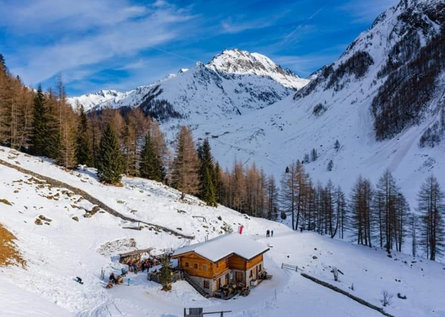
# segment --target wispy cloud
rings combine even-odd
[[[358,23],[370,23],[375,20],[378,15],[386,10],[392,6],[396,5],[400,0],[381,0],[363,1],[351,0],[346,3],[340,6],[340,9],[350,14],[353,18],[353,22]]]
[[[95,89],[110,88],[130,89],[160,78],[182,67],[192,67],[197,60],[208,61],[216,53],[228,48],[238,48],[262,53],[271,57],[281,64],[305,76],[323,65],[334,61],[344,48],[337,48],[339,44],[350,42],[383,10],[394,4],[398,0],[375,0],[369,1],[347,0],[330,1],[326,0],[297,0],[293,2],[286,0],[246,0],[241,3],[237,0],[214,1],[196,0],[190,2],[179,0],[34,0],[23,1],[10,0],[0,0],[0,52],[6,56],[7,64],[12,73],[20,75],[27,85],[43,83],[45,87],[52,85],[56,75],[62,73],[69,94],[88,92]]]
[[[22,76],[27,83],[34,84],[45,80],[61,72],[68,73],[81,66],[92,65],[106,61],[112,58],[120,58],[134,54],[142,50],[171,41],[187,32],[187,23],[192,20],[193,16],[164,2],[157,1],[155,5],[146,7],[131,5],[123,1],[110,1],[109,6],[101,6],[101,2],[85,0],[69,1],[59,1],[40,0],[32,2],[26,7],[12,9],[9,17],[4,16],[2,22],[19,34],[26,36],[35,33],[46,33],[52,36],[60,32],[60,28],[70,30],[66,34],[56,38],[49,42],[37,43],[30,42],[17,50],[22,63],[16,63],[12,70]],[[36,16],[38,21],[30,19],[31,15]],[[85,70],[76,74],[88,74]],[[67,78],[79,76],[66,75]],[[32,23],[23,23],[29,19]],[[61,4],[65,2],[66,7]],[[36,14],[42,12],[42,15]]]

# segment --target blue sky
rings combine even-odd
[[[399,1],[395,0],[298,0],[294,1],[216,0],[179,1],[83,0],[0,0],[0,49],[11,72],[21,76],[25,84],[36,87],[40,82],[46,88],[52,86],[57,75],[61,73],[69,95],[76,95],[103,89],[113,89],[124,90],[150,83],[184,67],[191,68],[197,61],[208,62],[216,54],[227,48],[237,48],[267,55],[277,63],[292,70],[301,76],[306,76],[326,64],[333,62],[353,39],[369,27],[378,14]]]

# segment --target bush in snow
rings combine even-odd
[[[394,295],[389,294],[386,290],[382,292],[382,295],[383,297],[381,301],[383,306],[385,307],[391,304],[391,300],[393,296]]]

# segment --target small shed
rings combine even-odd
[[[128,265],[128,264],[136,262],[140,262],[143,255],[150,255],[150,252],[154,249],[152,248],[146,248],[148,249],[143,249],[135,250],[128,252],[120,254],[119,255],[119,261],[120,263]]]

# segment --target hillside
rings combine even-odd
[[[32,171],[81,189],[123,214],[154,223],[195,236],[191,243],[237,229],[240,223],[246,227],[244,233],[271,248],[265,258],[265,266],[273,278],[254,289],[248,297],[236,297],[232,300],[204,299],[185,282],[174,283],[172,292],[165,294],[157,283],[147,282],[145,273],[131,274],[131,286],[121,285],[108,291],[100,277],[101,268],[107,272],[120,270],[115,255],[136,248],[155,247],[155,253],[185,245],[187,240],[162,231],[146,228],[139,231],[124,228],[135,225],[101,210],[92,214],[94,204],[69,190],[51,185],[28,174],[0,164],[0,198],[8,202],[1,205],[0,223],[17,238],[16,245],[26,262],[26,267],[12,266],[1,268],[0,305],[4,316],[137,316],[181,316],[183,308],[201,306],[212,310],[225,309],[232,310],[231,316],[269,316],[298,314],[302,316],[316,315],[345,316],[381,316],[379,313],[301,277],[299,273],[280,269],[282,262],[296,265],[304,272],[333,284],[331,267],[336,266],[344,272],[336,286],[381,307],[382,290],[386,290],[394,296],[386,311],[397,316],[442,316],[445,310],[445,303],[440,299],[444,291],[443,276],[445,272],[443,265],[395,253],[389,258],[381,251],[319,236],[313,233],[295,233],[284,225],[246,216],[221,206],[217,208],[206,207],[194,197],[186,196],[187,203],[179,201],[180,193],[159,183],[135,178],[123,178],[124,187],[112,187],[98,184],[93,169],[66,171],[46,160],[1,147],[0,159],[20,168]],[[274,229],[274,238],[264,238],[265,229]],[[84,286],[74,282],[76,276],[82,277]],[[396,293],[400,293],[408,299],[398,299]],[[40,219],[41,225],[36,224],[36,219]],[[323,306],[318,302],[323,297]],[[349,289],[353,283],[354,291]]]
[[[74,106],[80,104],[84,106],[85,110],[99,110],[105,108],[140,107],[147,114],[161,121],[166,121],[176,119],[184,119],[194,121],[216,118],[229,118],[266,107],[292,94],[297,89],[306,85],[308,80],[300,78],[291,72],[283,69],[264,55],[236,50],[224,50],[207,64],[197,63],[193,69],[182,69],[176,74],[171,74],[159,81],[147,86],[142,86],[130,91],[122,92],[107,90],[67,99]]]
[[[173,142],[178,126],[185,124],[192,128],[196,139],[210,138],[215,157],[225,167],[231,167],[235,159],[247,164],[253,162],[279,178],[287,165],[294,160],[302,160],[315,148],[319,158],[314,162],[307,162],[306,169],[317,181],[326,182],[330,178],[348,192],[360,173],[375,182],[387,168],[393,173],[413,208],[418,188],[427,174],[434,173],[443,183],[445,172],[443,156],[445,145],[443,141],[445,126],[444,71],[444,27],[445,7],[442,1],[419,0],[403,1],[383,13],[377,18],[370,29],[363,32],[334,63],[323,68],[314,75],[310,83],[292,94],[281,86],[286,84],[276,76],[286,76],[282,70],[269,65],[270,59],[241,51],[225,51],[207,65],[199,64],[196,68],[169,78],[150,88],[139,88],[147,95],[145,101],[138,100],[136,91],[129,92],[127,97],[117,97],[109,103],[112,107],[137,106],[159,120],[169,140]],[[216,98],[214,91],[223,92],[223,99]],[[337,139],[341,146],[338,152],[333,147]],[[100,108],[108,102],[92,103]],[[333,169],[328,173],[328,164],[332,160]],[[261,77],[265,72],[274,80]],[[252,97],[253,91],[262,93]]]

